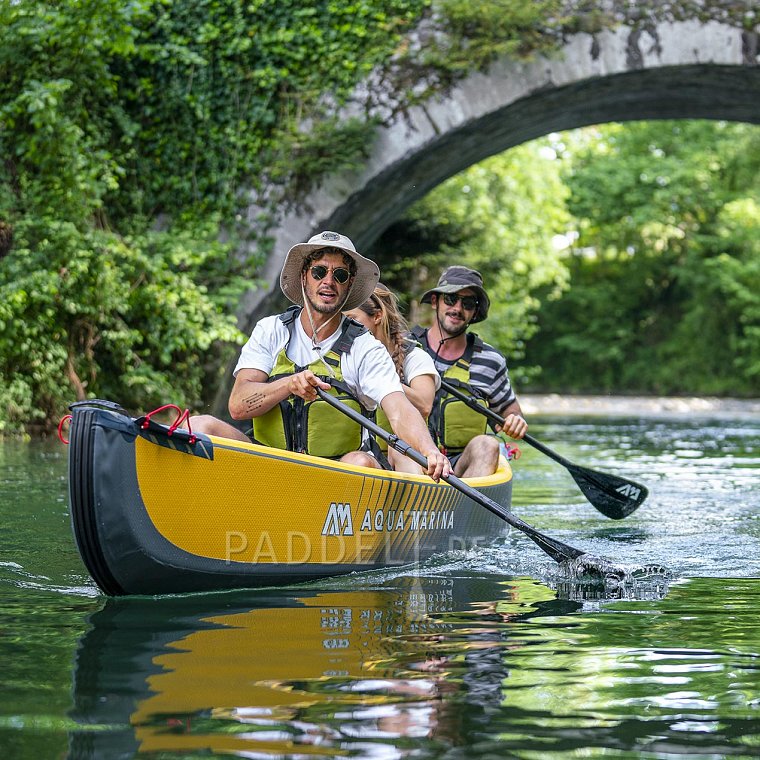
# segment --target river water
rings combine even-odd
[[[646,482],[651,494],[643,506],[624,521],[609,521],[587,503],[565,469],[525,445],[515,466],[514,512],[546,534],[627,567],[664,566],[668,575],[602,588],[562,583],[551,560],[519,532],[468,552],[442,556],[422,566],[398,568],[292,588],[156,598],[109,599],[100,594],[83,567],[72,538],[68,515],[65,447],[58,443],[0,442],[0,758],[179,758],[224,755],[258,758],[356,757],[539,758],[585,757],[704,758],[760,757],[760,510],[760,416],[752,410],[703,410],[630,416],[533,416],[530,432],[574,462]]]

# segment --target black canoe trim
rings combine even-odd
[[[83,560],[92,578],[105,593],[111,595],[119,595],[125,593],[112,574],[109,569],[100,546],[97,531],[93,483],[93,458],[96,427],[91,421],[99,414],[97,409],[79,408],[72,419],[69,462],[69,487],[73,532]]]

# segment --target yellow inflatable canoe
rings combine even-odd
[[[322,577],[418,562],[436,553],[469,548],[505,532],[505,523],[456,489],[423,476],[356,467],[331,460],[177,430],[142,417],[135,419],[111,401],[87,401],[73,405],[70,433],[69,486],[73,531],[83,561],[98,586],[108,595],[161,594],[289,584]],[[504,459],[495,475],[466,482],[509,509],[513,473]]]

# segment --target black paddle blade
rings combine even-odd
[[[568,465],[568,470],[590,503],[594,505],[601,513],[610,518],[616,520],[625,518],[638,508],[648,496],[648,490],[645,486],[634,481],[610,474],[598,472],[574,465]]]

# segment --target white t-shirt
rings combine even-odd
[[[423,375],[430,375],[433,377],[436,391],[441,387],[441,377],[435,366],[433,359],[424,349],[418,346],[414,346],[407,354],[405,358],[403,367],[404,375],[407,385],[410,385],[412,380],[417,377]]]
[[[341,357],[341,369],[345,383],[368,410],[373,410],[388,394],[402,390],[401,383],[390,355],[384,346],[368,332],[356,337],[349,352]],[[319,356],[297,317],[295,321],[291,340],[289,328],[280,320],[278,314],[261,319],[255,326],[249,339],[243,347],[234,372],[235,377],[241,369],[255,369],[270,375],[278,355],[287,344],[286,356],[298,366],[307,366]],[[338,329],[327,338],[317,343],[323,357],[340,336],[343,318]],[[326,369],[321,374],[329,375]]]

